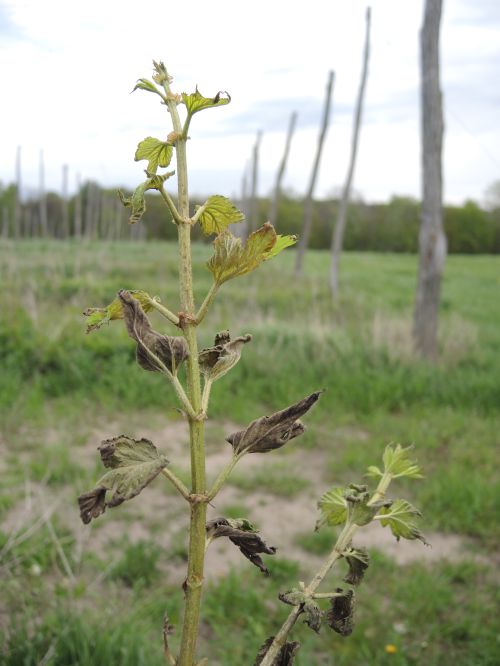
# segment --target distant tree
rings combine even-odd
[[[440,87],[439,38],[442,9],[442,0],[425,0],[424,19],[421,35],[421,113],[422,159],[422,214],[419,241],[419,271],[414,316],[414,341],[417,352],[423,357],[433,361],[437,355],[437,336],[441,283],[447,249],[446,237],[443,230],[442,199],[442,146],[443,128],[442,95]]]
[[[484,204],[486,209],[490,211],[500,209],[500,180],[497,180],[487,187],[484,197]]]

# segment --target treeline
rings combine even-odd
[[[36,196],[18,199],[15,184],[0,190],[0,228],[2,238],[20,238],[43,237],[62,238],[75,237],[110,240],[129,239],[173,239],[177,236],[175,226],[171,224],[162,199],[155,193],[146,193],[147,211],[143,221],[136,225],[128,225],[128,210],[122,206],[114,189],[104,189],[94,182],[87,182],[72,196],[65,199],[55,193],[49,192],[42,198]],[[386,204],[368,204],[358,200],[350,204],[344,246],[346,250],[403,252],[412,253],[417,252],[420,221],[420,205],[417,200],[406,197],[394,197]],[[444,210],[444,222],[450,252],[468,254],[484,253],[495,254],[500,253],[500,207],[487,211],[471,200],[460,206],[446,206]],[[329,249],[331,241],[332,226],[337,217],[339,203],[337,199],[316,201],[314,205],[310,247],[317,249]],[[291,196],[283,196],[280,201],[276,224],[278,232],[300,234],[303,221],[303,199]],[[262,224],[269,218],[270,199],[259,198],[257,224]],[[194,199],[193,206],[204,201]]]

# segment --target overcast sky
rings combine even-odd
[[[0,68],[1,74],[0,181],[14,180],[16,146],[21,145],[24,187],[37,188],[39,152],[44,149],[47,187],[60,191],[62,164],[68,163],[72,190],[78,173],[107,186],[134,186],[143,180],[145,163],[132,160],[137,143],[149,134],[163,139],[170,130],[168,114],[156,96],[140,91],[130,94],[137,77],[151,77],[151,59],[162,59],[173,76],[175,92],[193,92],[197,83],[203,95],[210,96],[223,89],[232,95],[231,105],[197,114],[190,129],[189,159],[192,193],[238,195],[257,131],[263,130],[259,192],[263,196],[271,190],[284,145],[290,112],[298,111],[298,124],[283,185],[301,195],[306,191],[315,151],[328,72],[332,68],[336,75],[330,125],[315,196],[324,197],[342,186],[348,162],[354,104],[360,76],[366,2],[359,0],[274,0],[243,2],[220,0],[159,0],[155,2],[0,0]],[[441,52],[446,131],[444,157],[445,201],[458,204],[468,198],[482,200],[486,187],[500,177],[500,0],[444,0]],[[368,201],[383,201],[393,194],[420,196],[418,38],[423,8],[422,0],[372,0],[372,52],[354,188]]]

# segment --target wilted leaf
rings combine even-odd
[[[234,454],[247,453],[264,453],[281,447],[290,440],[304,433],[305,427],[298,419],[309,411],[321,394],[320,390],[284,409],[269,416],[262,417],[251,422],[245,429],[232,434],[225,439],[233,446]]]
[[[196,113],[205,109],[206,109],[229,104],[231,97],[226,91],[219,91],[214,97],[210,98],[204,97],[199,91],[197,87],[195,92],[191,94],[182,93],[182,101],[187,108],[188,118],[192,117]]]
[[[410,459],[409,455],[413,448],[412,446],[404,448],[399,444],[389,444],[386,448],[383,455],[383,459],[385,471],[391,474],[393,478],[403,477],[418,478],[423,478],[421,470],[416,461]]]
[[[117,297],[109,305],[104,308],[88,308],[82,314],[87,317],[87,327],[86,332],[89,333],[93,330],[97,330],[103,325],[113,320],[123,319],[123,309],[121,300]],[[139,302],[145,312],[149,311],[154,307],[150,304],[152,299],[147,292],[140,290],[128,290],[130,295]]]
[[[152,189],[160,189],[167,178],[171,177],[176,172],[172,171],[161,175],[157,175],[152,172],[146,171],[148,179],[142,183],[136,188],[131,197],[127,197],[118,189],[118,195],[123,205],[132,209],[132,213],[129,219],[129,223],[133,224],[141,220],[146,211],[146,207],[145,192]]]
[[[99,448],[103,465],[112,470],[105,474],[96,484],[96,488],[88,493],[83,494],[78,498],[81,519],[86,524],[104,512],[107,507],[114,507],[138,495],[161,471],[168,464],[168,460],[160,454],[152,442],[146,439],[136,440],[123,435],[115,438],[103,441]]]
[[[398,540],[402,537],[409,540],[420,539],[424,544],[428,545],[423,535],[418,528],[418,524],[421,514],[415,507],[405,500],[399,499],[394,501],[390,507],[383,507],[378,513],[387,517],[380,520],[382,527],[389,525],[393,534]]]
[[[316,531],[320,529],[323,525],[334,526],[346,523],[348,506],[345,498],[346,488],[342,487],[335,487],[322,495],[318,503],[318,507],[321,511],[321,515],[316,524]]]
[[[363,548],[350,548],[344,555],[349,567],[349,571],[343,581],[352,585],[358,585],[361,581],[368,566],[370,561],[368,551]]]
[[[336,632],[343,636],[347,636],[351,634],[353,630],[354,622],[353,613],[354,615],[354,594],[353,590],[348,590],[344,592],[341,588],[337,588],[336,592],[341,593],[341,596],[333,597],[330,601],[331,606],[326,615],[329,626]]]
[[[152,329],[151,325],[138,300],[132,297],[129,292],[122,290],[117,294],[122,304],[125,322],[129,336],[137,342],[136,357],[138,364],[146,370],[162,372],[165,366],[169,371],[175,374],[180,365],[189,355],[188,347],[186,341],[183,337],[168,336],[158,333]]]
[[[227,373],[240,359],[243,346],[252,340],[252,336],[249,334],[235,338],[232,342],[230,339],[229,330],[216,334],[215,341],[215,346],[201,350],[199,354],[199,360],[200,368],[206,377],[212,381],[218,379]]]
[[[240,222],[245,218],[244,214],[227,198],[220,195],[214,195],[209,197],[203,206],[200,206],[196,212],[200,224],[205,235],[215,234],[220,234],[227,228],[229,224]]]
[[[300,606],[302,611],[306,616],[305,622],[311,629],[317,633],[319,632],[321,626],[322,614],[318,604],[311,598],[306,596],[304,592],[295,588],[287,592],[279,594],[279,599],[285,603],[294,606]]]
[[[148,137],[139,143],[135,155],[135,161],[148,160],[147,172],[156,174],[158,167],[164,168],[170,164],[173,153],[173,146],[168,143],[152,137]]]
[[[296,655],[300,647],[299,642],[287,642],[281,648],[277,656],[273,661],[271,666],[292,666]],[[266,640],[259,650],[254,666],[259,666],[262,662],[273,642],[275,636],[272,636]]]
[[[235,237],[227,230],[220,234],[214,241],[214,254],[206,265],[212,274],[216,283],[220,285],[228,280],[245,274],[254,270],[263,262],[273,257],[286,247],[296,242],[296,236],[278,236],[273,226],[268,222],[259,229],[251,234],[247,239],[244,246],[240,239]]]
[[[275,554],[277,548],[267,546],[250,522],[243,519],[235,521],[221,517],[208,522],[206,526],[207,535],[210,540],[221,537],[228,537],[232,543],[239,547],[244,556],[248,559],[264,573],[269,576],[269,571],[265,566],[259,554],[260,553]]]

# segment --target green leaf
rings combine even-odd
[[[316,531],[325,525],[332,526],[344,524],[347,518],[348,505],[345,498],[346,488],[342,487],[335,487],[323,494],[318,503],[318,507],[321,512],[321,516],[316,524]]]
[[[194,216],[199,222],[205,235],[216,234],[220,234],[227,228],[229,224],[240,222],[244,219],[244,214],[238,209],[233,204],[229,199],[220,195],[214,195],[209,197],[203,206],[199,206]]]
[[[270,223],[266,223],[259,229],[251,234],[243,246],[242,241],[226,230],[217,237],[214,242],[214,255],[206,265],[212,274],[217,285],[221,285],[228,280],[245,274],[254,270],[263,262],[275,256],[283,249],[297,242],[295,236],[278,236],[274,228]]]
[[[124,314],[121,300],[118,296],[107,306],[103,308],[87,308],[82,314],[87,317],[87,326],[86,333],[96,330],[113,320],[124,319]],[[151,303],[152,299],[150,295],[146,292],[141,290],[129,290],[129,292],[140,304],[145,312],[150,311],[153,307]]]
[[[125,197],[121,190],[118,190],[118,195],[122,204],[126,207],[132,208],[132,213],[129,219],[129,223],[133,224],[137,222],[142,218],[146,211],[145,192],[152,189],[160,189],[166,179],[172,176],[176,172],[172,171],[161,175],[157,175],[146,170],[146,174],[148,175],[148,179],[137,187],[131,197]]]
[[[162,93],[155,87],[154,83],[145,78],[141,78],[137,80],[137,81],[135,86],[131,92],[133,92],[138,89],[144,90],[150,92],[157,94],[163,98]]]
[[[224,91],[220,91],[212,98],[204,97],[199,91],[197,87],[195,92],[191,94],[182,93],[182,101],[186,106],[188,114],[188,120],[196,113],[205,109],[226,105],[231,101],[230,95]]]
[[[138,495],[161,471],[168,464],[168,460],[160,454],[152,442],[146,439],[136,440],[124,435],[103,441],[99,448],[102,461],[105,467],[112,469],[98,481],[95,489],[78,497],[81,519],[86,524],[103,513],[107,507],[114,507]]]
[[[248,334],[238,337],[231,341],[228,330],[215,335],[215,346],[201,350],[199,354],[199,360],[200,368],[207,379],[214,381],[225,375],[240,359],[243,346],[252,340],[252,336]]]
[[[349,566],[349,572],[344,578],[344,582],[353,585],[358,585],[364,576],[365,572],[369,565],[369,555],[366,549],[362,548],[350,548],[343,554]]]
[[[375,466],[369,466],[365,475],[371,477],[375,478],[382,477],[383,475],[382,471],[377,467]]]
[[[409,540],[420,539],[424,544],[428,545],[424,537],[420,531],[418,525],[421,514],[415,507],[405,500],[399,499],[392,503],[391,507],[383,507],[378,514],[385,516],[380,520],[382,527],[390,526],[392,532],[398,541],[401,537]]]
[[[413,448],[412,446],[404,448],[399,444],[389,444],[386,448],[383,455],[383,459],[385,471],[391,474],[393,478],[403,477],[418,478],[422,478],[421,469],[415,461],[410,459],[409,455]]]
[[[151,137],[147,137],[139,143],[135,155],[135,161],[148,160],[148,165],[147,172],[155,175],[158,167],[165,168],[170,164],[173,153],[173,146],[167,142],[163,142],[158,139]]]

